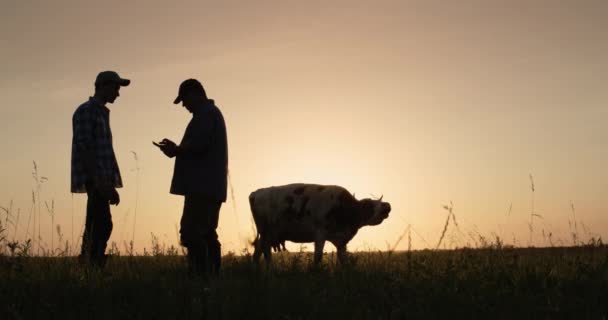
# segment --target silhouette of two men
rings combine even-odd
[[[174,171],[170,189],[170,193],[184,196],[184,204],[180,227],[180,241],[188,250],[188,258],[190,269],[198,273],[218,273],[221,263],[221,248],[216,231],[221,204],[226,201],[228,155],[226,129],[223,115],[212,99],[208,99],[202,84],[194,79],[188,79],[181,83],[174,105],[180,103],[193,115],[179,145],[166,138],[155,144],[167,156],[175,159]],[[130,80],[121,78],[115,71],[105,71],[98,74],[95,84],[95,93],[89,100],[78,107],[73,116],[71,191],[75,193],[87,193],[88,197],[85,228],[82,245],[80,259],[95,266],[104,266],[106,259],[105,250],[112,231],[112,222],[109,204],[118,205],[120,201],[119,195],[116,189],[122,187],[122,180],[113,148],[107,103],[113,103],[119,95],[119,88],[130,85]]]

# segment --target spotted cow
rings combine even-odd
[[[314,261],[318,264],[321,260],[325,241],[329,241],[336,247],[339,260],[343,264],[347,256],[346,245],[356,234],[361,227],[378,225],[387,218],[391,208],[390,204],[382,201],[382,196],[379,200],[366,199],[358,200],[343,187],[331,185],[304,184],[300,183],[259,189],[251,193],[249,197],[250,205],[257,231],[257,235],[254,244],[255,248],[253,258],[257,262],[262,253],[267,262],[271,262],[271,248],[277,249],[287,241],[299,243],[314,242]]]

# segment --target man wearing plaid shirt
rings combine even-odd
[[[129,86],[130,80],[121,78],[115,71],[102,71],[96,78],[94,96],[77,108],[72,118],[73,126],[72,153],[71,164],[71,192],[88,194],[85,228],[82,241],[80,260],[96,266],[104,266],[106,257],[105,250],[113,227],[109,204],[118,205],[120,201],[119,195],[116,189],[122,187],[122,181],[112,144],[112,135],[109,123],[109,109],[104,105],[114,102],[119,95],[120,86]]]

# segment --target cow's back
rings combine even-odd
[[[259,233],[270,232],[280,234],[282,238],[298,241],[298,238],[302,241],[319,228],[323,226],[326,221],[328,212],[333,208],[338,205],[340,200],[351,196],[346,189],[338,186],[333,186],[297,183],[293,184],[258,189],[250,194],[249,200],[254,220]]]

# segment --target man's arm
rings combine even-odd
[[[157,143],[153,142],[154,145],[160,148],[160,149],[167,157],[172,158],[176,156],[177,150],[177,145],[172,141],[166,138],[159,143]]]
[[[213,141],[218,119],[217,116],[214,112],[209,112],[198,118],[192,120],[194,121],[191,134],[178,145],[176,149],[176,155],[182,155],[187,154],[200,155],[205,153]]]
[[[86,176],[96,185],[100,182],[97,172],[98,172],[94,147],[94,131],[95,121],[94,114],[89,109],[83,108],[75,112],[73,119],[73,130],[76,152],[80,154]]]
[[[153,143],[159,147],[164,154],[170,158],[172,158],[178,155],[200,155],[205,153],[213,140],[220,120],[217,114],[211,112],[200,117],[194,118],[186,130],[184,138],[179,145],[170,140],[165,138],[159,144]]]
[[[110,185],[100,177],[96,159],[94,135],[95,120],[95,116],[90,109],[83,108],[77,111],[73,118],[73,130],[76,152],[80,154],[86,176],[96,189],[109,199],[111,204],[118,204],[120,200],[117,191]]]

